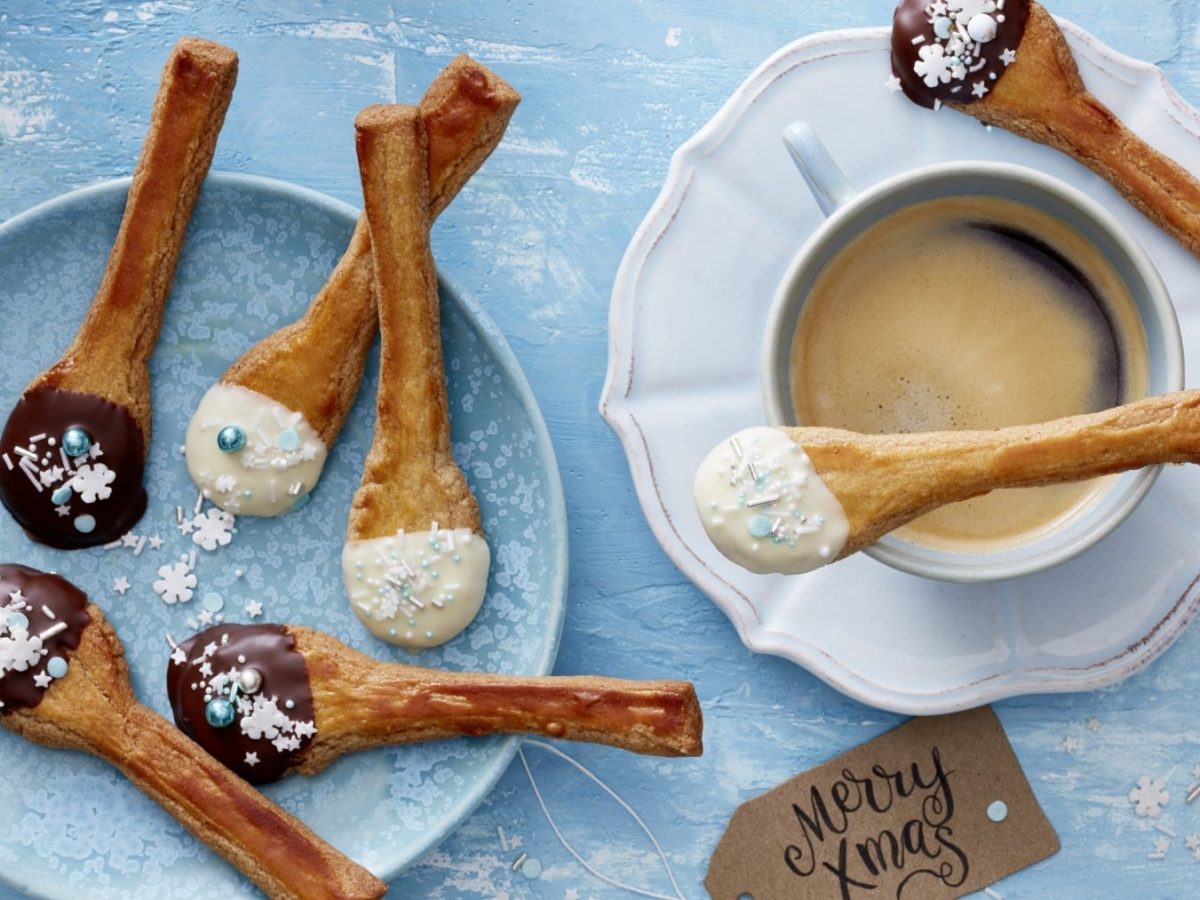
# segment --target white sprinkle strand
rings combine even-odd
[[[49,638],[53,637],[62,632],[67,630],[68,626],[66,622],[58,621],[42,632],[39,636],[42,641],[48,640]]]

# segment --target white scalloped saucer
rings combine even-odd
[[[1061,154],[949,111],[927,112],[888,90],[888,29],[865,29],[815,34],[783,48],[758,68],[705,127],[675,153],[663,190],[626,252],[612,292],[608,377],[599,406],[623,444],[643,510],[656,537],[675,564],[727,614],[747,648],[792,659],[844,693],[873,706],[911,714],[942,714],[1018,694],[1089,689],[1119,681],[1148,664],[1177,638],[1200,606],[1200,470],[1167,470],[1139,509],[1114,533],[1085,555],[1048,572],[1002,583],[954,585],[907,576],[861,555],[804,576],[757,576],[723,559],[704,536],[691,499],[692,475],[705,452],[736,429],[765,422],[758,373],[762,329],[772,295],[789,259],[822,218],[781,145],[780,132],[793,119],[809,120],[855,185],[864,186],[917,165],[953,159],[1001,159],[1038,168],[1084,190],[1125,221],[1159,267],[1180,313],[1186,359],[1200,351],[1200,263],[1131,208],[1109,185]],[[1070,23],[1061,22],[1088,86],[1142,136],[1195,172],[1200,172],[1200,116],[1171,89],[1160,70],[1117,53]]]

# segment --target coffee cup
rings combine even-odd
[[[1008,163],[959,161],[917,168],[857,192],[806,123],[792,123],[783,139],[826,219],[798,251],[777,289],[766,324],[761,374],[767,418],[772,425],[823,425],[878,432],[1001,427],[1072,415],[1183,388],[1183,353],[1178,321],[1166,287],[1144,250],[1112,214],[1080,191],[1038,171]],[[886,536],[864,552],[898,570],[947,581],[980,582],[1030,575],[1078,555],[1116,528],[1148,492],[1160,469],[1151,467],[1084,484],[1002,491],[941,509]]]

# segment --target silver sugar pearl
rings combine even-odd
[[[242,693],[247,694],[253,694],[260,690],[262,683],[262,678],[261,674],[258,670],[251,668],[245,668],[240,671],[238,675],[238,686]]]

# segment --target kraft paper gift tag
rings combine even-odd
[[[714,900],[809,900],[893,898],[904,900],[955,898],[981,889],[1056,852],[1061,844],[1038,804],[997,718],[988,707],[946,716],[918,718],[802,774],[737,808],[710,862],[706,885]]]

